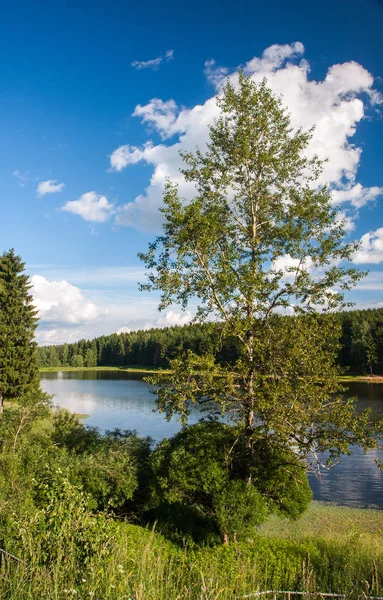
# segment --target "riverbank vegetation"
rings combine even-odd
[[[346,508],[312,502],[305,514],[293,521],[278,509],[270,512],[262,526],[256,524],[238,537],[235,543],[223,546],[217,531],[206,512],[187,502],[181,507],[175,498],[163,498],[162,504],[158,505],[158,494],[164,484],[162,458],[169,448],[166,444],[159,451],[151,450],[149,440],[139,438],[132,433],[115,431],[102,436],[94,429],[84,427],[72,414],[62,411],[28,416],[21,432],[17,435],[20,419],[26,415],[19,406],[6,410],[0,424],[0,515],[1,547],[9,553],[2,555],[0,571],[0,597],[9,600],[63,600],[69,598],[98,598],[114,600],[238,599],[257,590],[272,589],[290,589],[342,593],[351,598],[366,595],[381,595],[383,591],[383,511]],[[174,494],[183,478],[182,470],[171,471],[177,459],[176,452],[167,474],[173,481],[165,488]],[[222,477],[209,456],[208,461],[212,468],[206,482],[217,487]],[[185,482],[180,486],[186,494],[194,493]],[[182,443],[177,442],[177,450],[182,452]]]
[[[59,542],[57,548],[58,556],[48,564],[43,564],[39,555],[41,540],[33,541],[27,564],[20,564],[10,559],[3,564],[0,597],[12,600],[63,600],[70,598],[95,598],[114,600],[238,600],[260,589],[293,589],[344,593],[347,598],[381,595],[382,588],[381,575],[383,566],[382,551],[379,544],[362,543],[358,537],[343,539],[302,537],[299,541],[278,537],[260,536],[251,542],[228,547],[185,549],[173,544],[156,531],[152,532],[128,523],[105,521],[103,525],[103,535],[97,538],[87,559],[82,563],[75,561],[75,541],[73,537]]]

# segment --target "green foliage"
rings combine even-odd
[[[83,560],[76,560],[73,546],[59,546],[60,553],[48,563],[39,552],[40,542],[26,532],[26,545],[32,553],[20,555],[28,559],[27,566],[7,560],[3,566],[0,582],[0,594],[7,600],[62,600],[69,597],[87,598],[92,597],[113,600],[166,600],[178,598],[185,600],[231,600],[264,590],[288,589],[311,592],[339,593],[348,598],[382,595],[383,554],[381,546],[374,547],[357,539],[339,540],[335,538],[324,540],[319,537],[306,538],[299,541],[279,538],[258,537],[255,542],[240,542],[231,546],[193,549],[175,547],[157,533],[126,523],[108,521],[105,530],[94,536],[100,540],[97,553],[88,552]]]
[[[51,434],[53,443],[59,447],[64,447],[70,451],[77,453],[91,452],[96,449],[100,438],[100,435],[97,429],[89,426],[86,427],[81,423],[76,415],[66,410],[56,410],[53,415],[53,429]]]
[[[71,366],[78,368],[80,368],[84,366],[84,362],[83,357],[79,354],[74,354],[72,357],[71,362]]]
[[[254,450],[251,485],[243,481],[243,475],[246,469],[244,458],[245,439],[242,431],[234,427],[213,421],[187,427],[174,437],[161,442],[152,455],[153,474],[156,491],[152,498],[152,503],[165,501],[173,505],[188,505],[211,519],[222,538],[228,535],[240,537],[254,533],[255,527],[264,521],[269,511],[276,511],[291,518],[298,518],[306,508],[311,498],[311,494],[306,472],[293,452],[285,449],[274,440],[258,445]]]
[[[90,514],[91,503],[82,489],[71,483],[71,475],[69,467],[64,471],[50,464],[46,464],[41,471],[38,479],[33,479],[33,498],[37,511],[32,515],[25,516],[22,520],[18,521],[19,540],[25,546],[24,541],[32,536],[39,545],[42,561],[48,562],[57,558],[57,554],[64,548],[70,548],[73,560],[80,562],[90,555],[96,553],[103,542],[102,534],[108,524],[102,520],[93,518]]]
[[[52,510],[60,510],[61,499],[63,511],[66,502],[76,504],[78,495],[78,504],[84,514],[92,511],[128,515],[132,518],[138,518],[144,511],[147,503],[150,472],[149,457],[151,439],[138,438],[134,432],[116,430],[102,435],[98,430],[84,427],[75,416],[65,411],[57,411],[52,415],[39,411],[34,404],[28,414],[24,405],[17,405],[5,412],[0,424],[0,538],[11,544],[20,537],[16,532],[21,522],[26,523],[25,527],[31,528],[36,517],[38,530],[44,521],[48,504]],[[69,515],[73,508],[68,508]],[[40,511],[38,518],[35,511]]]
[[[43,401],[44,397],[40,390],[36,345],[34,341],[34,335],[37,324],[37,312],[32,303],[33,299],[30,293],[30,282],[28,277],[24,272],[25,265],[19,257],[11,250],[2,254],[0,258],[0,405],[3,405],[2,400],[21,401],[25,398],[35,397]]]
[[[207,518],[196,507],[167,503],[169,519],[180,522],[176,546],[160,534],[112,517],[115,509],[95,513],[95,498],[90,487],[86,490],[87,461],[94,455],[108,467],[108,447],[117,453],[129,454],[138,472],[139,485],[124,509],[124,515],[134,518],[140,485],[147,491],[150,474],[140,479],[149,461],[148,441],[118,430],[102,436],[95,430],[89,431],[68,413],[36,414],[20,432],[14,448],[15,435],[20,424],[22,406],[17,405],[5,412],[0,424],[0,546],[21,559],[22,563],[4,555],[0,570],[0,597],[6,600],[63,600],[69,597],[148,600],[166,600],[170,598],[230,600],[264,589],[290,589],[342,593],[347,597],[367,595],[382,595],[383,548],[379,534],[383,526],[382,513],[376,510],[372,520],[367,512],[314,505],[303,522],[287,525],[275,515],[270,526],[266,523],[256,536],[228,546],[214,545]],[[283,457],[275,446],[255,450],[259,460],[254,466],[252,487],[234,476],[242,468],[240,440],[233,445],[236,428],[212,422],[191,427],[156,451],[157,494],[167,493],[166,480],[171,474],[166,462],[174,446],[175,462],[184,471],[175,480],[181,494],[186,481],[186,495],[192,500],[192,486],[188,485],[187,463],[193,466],[192,485],[203,487],[205,457],[199,446],[205,444],[208,460],[213,466],[207,469],[210,487],[215,490],[213,510],[222,526],[230,536],[239,531],[242,519],[250,521],[264,509],[265,495],[278,488],[278,482],[289,470],[292,475],[291,497],[299,494],[305,486],[299,482],[301,468],[292,454]],[[106,488],[101,470],[94,478],[101,478],[102,504],[108,505],[108,498],[120,500],[115,491],[121,480],[108,479]],[[181,521],[197,524],[200,529],[200,540],[212,546],[190,544],[190,538],[182,532]],[[267,500],[268,506],[280,510],[275,496]],[[269,490],[262,486],[271,480],[272,471],[276,475]],[[350,525],[360,519],[359,527],[350,531]],[[210,532],[208,540],[203,535],[204,530]],[[370,534],[365,525],[371,521]],[[199,466],[193,455],[198,452]]]
[[[56,412],[53,418],[53,428],[51,436],[56,448],[64,451],[61,456],[58,452],[56,459],[60,465],[70,464],[70,479],[81,487],[88,496],[93,509],[117,512],[126,512],[138,514],[143,511],[147,495],[146,490],[150,476],[149,458],[151,438],[138,438],[135,432],[115,430],[102,435],[96,428],[86,427],[72,414],[63,410]]]
[[[267,507],[264,499],[259,490],[243,481],[239,480],[233,480],[228,482],[224,489],[213,496],[213,508],[218,526],[220,531],[225,533],[230,538],[236,539],[239,534],[239,536],[248,535],[255,531],[256,526],[260,525],[265,519],[267,515]]]
[[[291,449],[287,449],[282,445],[278,444],[273,438],[265,440],[259,440],[255,445],[254,451],[255,457],[252,469],[253,480],[263,497],[267,499],[270,511],[293,520],[300,518],[309,505],[312,497],[312,493],[308,480],[305,466]]]
[[[211,129],[207,151],[181,152],[185,166],[181,174],[195,187],[195,196],[189,203],[179,197],[178,185],[168,182],[163,197],[164,233],[149,245],[148,253],[139,255],[147,267],[147,283],[141,286],[143,290],[160,290],[160,310],[176,302],[185,309],[190,301],[198,299],[197,320],[217,319],[222,340],[236,340],[237,358],[228,365],[219,364],[214,356],[188,353],[171,361],[172,376],[156,375],[149,380],[157,386],[159,408],[169,417],[179,413],[185,423],[194,403],[202,404],[214,414],[217,406],[243,428],[245,468],[244,477],[251,482],[255,448],[259,441],[276,440],[278,448],[295,449],[299,459],[317,462],[318,450],[329,449],[330,459],[348,450],[352,442],[371,448],[378,444],[367,426],[368,413],[359,416],[352,402],[344,403],[336,360],[340,331],[336,317],[317,314],[345,307],[344,292],[354,286],[363,274],[346,265],[356,248],[354,243],[345,243],[345,224],[332,204],[330,191],[317,182],[323,166],[316,156],[310,158],[306,151],[313,132],[293,131],[287,112],[264,81],[258,85],[241,73],[236,88],[228,81],[217,101],[221,112]],[[295,319],[279,316],[287,310],[295,314]]]

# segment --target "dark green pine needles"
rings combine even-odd
[[[12,249],[0,256],[0,408],[5,400],[21,400],[40,392],[36,344],[34,336],[37,325],[37,311],[33,305],[33,299],[30,293],[31,284],[28,276],[24,273],[25,265]]]

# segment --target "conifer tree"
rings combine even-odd
[[[0,414],[3,410],[3,400],[22,400],[33,395],[42,395],[40,389],[36,343],[34,339],[35,330],[37,326],[37,311],[33,305],[30,290],[31,286],[29,278],[25,273],[25,264],[12,248],[0,257]]]

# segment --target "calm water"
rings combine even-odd
[[[139,435],[150,436],[156,441],[174,434],[182,428],[175,417],[168,423],[161,414],[155,412],[155,396],[151,393],[148,385],[139,376],[117,371],[98,371],[93,373],[87,372],[42,373],[42,387],[48,393],[54,395],[53,403],[77,413],[88,414],[85,424],[97,426],[102,430],[118,428],[136,430]],[[383,452],[374,451],[366,455],[358,448],[354,448],[351,456],[343,456],[338,465],[323,475],[321,481],[311,478],[311,485],[315,499],[357,506],[362,505],[373,505],[383,508],[383,472],[376,467],[375,459],[383,460]],[[383,414],[383,384],[353,383],[349,385],[349,395],[358,396],[360,409],[372,407],[374,412]],[[191,417],[190,422],[197,422],[201,415],[197,410]]]

